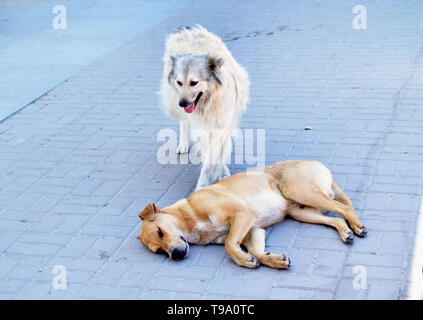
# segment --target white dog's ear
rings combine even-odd
[[[170,54],[171,63],[172,61],[172,66],[175,66],[176,61],[177,61],[180,56],[179,54],[172,54],[171,56]]]
[[[224,62],[225,61],[221,58],[209,56],[207,61],[208,65],[209,68],[214,71],[218,70],[223,64]]]
[[[140,213],[139,214],[139,218],[142,220],[154,221],[156,213],[160,211],[154,202],[149,203],[146,208]]]
[[[168,75],[168,82],[171,83],[174,76],[174,70],[176,62],[180,57],[180,55],[178,54],[173,54],[169,56],[171,61],[171,69]]]

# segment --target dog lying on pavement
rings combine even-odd
[[[150,203],[139,215],[142,221],[142,230],[138,239],[154,252],[161,250],[166,252],[174,261],[188,256],[189,244],[224,244],[228,254],[238,265],[250,268],[256,268],[261,264],[280,269],[290,268],[290,260],[285,255],[265,252],[265,228],[283,220],[287,215],[301,222],[329,225],[336,228],[343,242],[351,243],[353,239],[353,232],[360,237],[366,236],[367,230],[359,219],[350,200],[332,179],[331,173],[322,163],[315,161],[289,160],[291,161],[278,162],[264,168],[238,173],[194,193],[187,199],[183,199],[163,209],[159,209],[154,203]],[[351,230],[344,219],[324,215],[323,211],[331,211],[342,215],[349,223]],[[241,245],[244,245],[248,253],[242,250]]]

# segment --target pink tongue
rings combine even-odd
[[[193,104],[189,107],[185,107],[184,110],[186,113],[192,113],[195,107],[194,103],[191,103]]]

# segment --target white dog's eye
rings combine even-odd
[[[179,86],[182,86],[182,82],[180,81],[176,81]]]
[[[198,81],[192,81],[191,80],[190,85],[193,86],[197,85]]]

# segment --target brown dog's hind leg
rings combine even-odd
[[[347,224],[344,219],[340,218],[331,217],[327,216],[317,209],[307,206],[303,208],[297,207],[292,208],[288,211],[288,215],[294,219],[303,222],[315,224],[322,224],[331,226],[337,229],[341,239],[345,243],[352,243],[353,239],[353,232],[349,229]]]
[[[364,236],[366,233],[366,229],[363,224],[359,219],[351,202],[348,198],[336,184],[332,182],[333,191],[337,200],[332,199],[317,186],[313,184],[305,183],[300,186],[298,182],[294,191],[285,185],[282,191],[283,196],[288,199],[307,206],[319,209],[335,212],[345,217],[351,226],[352,230],[359,236]]]
[[[282,269],[288,269],[290,265],[290,261],[289,258],[282,254],[276,254],[265,252],[265,230],[261,228],[256,227],[252,227],[246,238],[245,238],[243,243],[247,249],[249,253],[253,255],[258,258],[261,264],[266,265],[273,268]]]
[[[249,253],[245,253],[241,248],[241,244],[251,228],[253,224],[256,219],[255,215],[247,211],[248,212],[242,211],[244,212],[239,212],[233,215],[228,236],[225,242],[225,248],[228,254],[238,265],[250,268],[257,268],[259,265],[259,260],[253,255]]]
[[[352,228],[355,234],[361,237],[365,236],[367,233],[367,231],[364,225],[359,219],[357,216],[354,208],[353,205],[348,197],[342,190],[335,182],[332,182],[332,190],[334,193],[334,200],[338,201],[346,205],[350,208],[351,208],[353,212],[351,220],[346,217]]]

